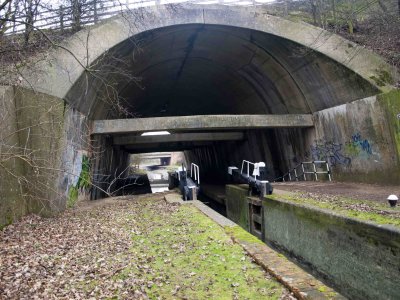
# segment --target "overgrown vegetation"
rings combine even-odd
[[[91,184],[90,173],[90,161],[88,157],[84,155],[82,158],[82,169],[77,182],[76,186],[73,186],[73,185],[69,188],[67,204],[67,207],[73,207],[76,203],[78,199],[80,189],[85,189],[89,188]]]
[[[388,63],[400,69],[400,2],[397,0],[285,0],[273,2],[265,7],[269,12],[293,20],[306,22],[343,36],[352,41],[376,52],[384,57]],[[383,85],[388,82],[386,75],[376,78],[378,85]]]

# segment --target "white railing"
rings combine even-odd
[[[178,178],[179,182],[181,180],[180,177],[180,171],[186,171],[186,169],[184,165],[182,164],[183,165],[176,170],[176,171]]]
[[[250,171],[250,164],[254,166],[254,162],[253,164],[252,162],[245,160],[242,161],[241,170],[241,174],[243,174],[244,164],[248,165],[247,166],[247,177],[249,177]]]
[[[254,166],[253,167],[253,169],[254,171],[255,163],[249,162],[251,161],[243,160],[242,163],[241,170],[241,174],[243,174],[244,165],[246,164],[247,166],[247,172],[246,174],[247,178],[250,177],[250,165]],[[256,178],[257,174],[256,176],[255,174],[255,180]]]
[[[310,161],[308,162],[303,162],[299,164],[282,176],[275,179],[274,181],[282,180],[283,181],[307,181],[307,175],[311,175],[311,176],[315,181],[319,181],[318,174],[327,174],[329,181],[332,181],[331,172],[328,161]],[[325,167],[325,170],[322,168]]]
[[[195,182],[199,185],[200,185],[200,177],[199,166],[193,163],[191,163],[191,173],[190,177],[193,179],[194,178]],[[194,177],[193,177],[193,173],[194,173]]]

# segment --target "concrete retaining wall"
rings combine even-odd
[[[400,162],[396,146],[395,136],[399,136],[400,120],[396,118],[400,110],[400,91],[395,91],[390,93],[357,101],[318,112],[314,115],[316,132],[314,141],[310,144],[308,156],[314,160],[328,160],[333,169],[333,175],[336,180],[347,181],[345,180],[364,182],[392,184],[398,184],[400,180]]]
[[[319,209],[311,206],[295,204],[284,200],[275,200],[265,197],[262,202],[263,223],[262,228],[264,241],[292,257],[311,272],[334,287],[342,294],[352,299],[397,299],[400,292],[400,230],[392,227],[381,226],[344,217],[327,210]],[[245,186],[226,185],[226,199],[227,217],[249,231],[248,202],[247,190]]]
[[[263,203],[265,237],[267,242],[297,258],[302,263],[308,266],[312,271],[338,288],[341,293],[352,299],[397,299],[400,294],[400,231],[396,229],[379,226],[336,215],[331,212],[289,202],[266,199]]]
[[[20,87],[0,87],[0,111],[1,115],[0,132],[0,200],[0,228],[28,213],[38,213],[44,215],[50,215],[64,209],[71,197],[76,198],[83,193],[83,189],[78,190],[77,185],[82,172],[83,157],[89,152],[89,140],[87,119],[77,111],[69,108],[62,99],[36,92]],[[75,189],[72,194],[71,189]]]
[[[19,145],[19,139],[15,107],[14,94],[14,89],[11,87],[4,87],[0,86],[0,167],[0,228],[25,214],[27,211],[27,203],[21,196],[23,192],[21,184],[18,180],[19,177],[23,175],[23,161],[17,157],[16,152]]]

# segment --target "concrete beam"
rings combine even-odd
[[[201,142],[182,142],[172,143],[150,144],[130,145],[123,147],[126,152],[133,154],[138,153],[138,154],[143,153],[150,153],[163,151],[168,152],[174,152],[179,151],[190,150],[196,148],[211,146],[213,141],[203,141]]]
[[[189,130],[198,130],[245,129],[272,128],[313,127],[312,114],[290,114],[286,115],[210,115],[188,116],[166,117],[145,118],[125,119],[101,120],[94,120],[92,134],[113,134],[135,132],[142,132],[168,130],[170,131]]]
[[[161,143],[182,142],[205,141],[225,141],[244,140],[244,132],[209,132],[207,133],[181,133],[168,135],[150,136],[118,136],[113,138],[113,145],[131,145],[138,144]]]
[[[169,152],[151,152],[153,153],[149,153],[141,155],[140,156],[141,158],[146,159],[165,158],[169,158],[173,155]]]

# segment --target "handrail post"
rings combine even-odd
[[[60,23],[60,31],[63,32],[64,30],[64,8],[62,4],[59,9]]]
[[[304,165],[302,162],[301,164],[303,175],[304,181],[306,181],[306,177]]]
[[[98,21],[97,4],[97,0],[95,0],[93,1],[94,9],[94,23],[96,24]]]
[[[316,169],[315,163],[313,160],[313,166],[315,178],[316,181],[318,181],[318,177]]]
[[[332,181],[331,176],[331,174],[328,162],[326,162],[327,173],[328,175],[329,181]]]

